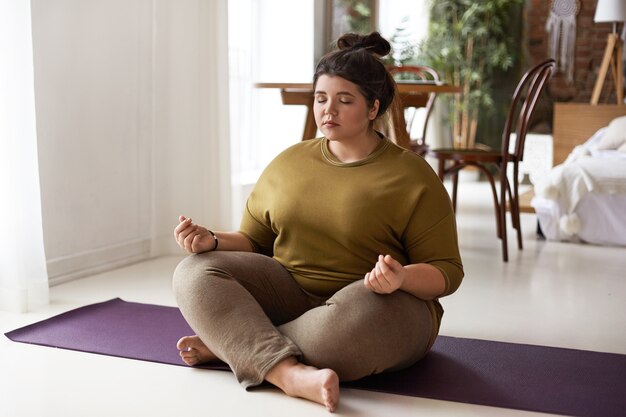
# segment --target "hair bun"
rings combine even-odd
[[[362,35],[354,33],[347,33],[341,36],[337,41],[337,46],[339,50],[344,50],[364,48],[369,52],[381,58],[389,54],[391,50],[391,46],[388,41],[383,38],[378,32],[373,32],[367,35]]]

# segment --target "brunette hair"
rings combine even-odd
[[[351,33],[344,34],[336,42],[337,50],[324,55],[316,66],[313,83],[314,89],[320,76],[325,75],[341,77],[357,85],[370,107],[374,105],[374,100],[379,99],[379,109],[377,117],[381,116],[388,109],[395,97],[396,85],[392,76],[387,70],[381,59],[390,53],[391,49],[389,42],[382,37],[377,31],[367,35],[362,35]]]

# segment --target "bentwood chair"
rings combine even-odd
[[[494,201],[497,231],[497,236],[502,240],[502,256],[504,261],[508,262],[508,253],[506,227],[506,206],[508,195],[512,224],[517,232],[518,249],[523,249],[521,230],[518,185],[519,164],[523,157],[525,139],[534,110],[540,96],[546,87],[555,70],[555,61],[550,59],[535,66],[526,72],[519,82],[514,92],[508,115],[503,129],[501,150],[492,150],[483,145],[476,148],[466,149],[455,148],[445,149],[433,149],[429,151],[428,155],[437,159],[438,163],[438,174],[441,180],[448,175],[452,175],[452,202],[455,212],[458,183],[458,172],[469,165],[475,167],[485,174],[490,184]],[[500,178],[500,198],[497,194],[494,178],[489,168],[494,166]],[[508,164],[512,164],[512,179],[507,178],[507,170]],[[515,142],[512,150],[510,145],[512,133],[515,133]]]
[[[415,138],[411,138],[410,146],[413,151],[423,156],[425,155],[428,149],[426,142],[426,133],[429,119],[436,97],[436,93],[428,93],[430,94],[406,96],[401,97],[402,103],[402,110],[410,110],[405,112],[406,118],[406,129],[410,136],[412,127],[418,113],[418,109],[423,108],[425,111],[423,126],[421,130],[421,136]],[[417,80],[435,83],[440,81],[438,73],[432,68],[425,66],[397,66],[389,68],[389,72],[393,75],[397,82],[400,83],[404,80]]]

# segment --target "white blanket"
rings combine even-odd
[[[549,175],[534,185],[536,196],[530,204],[537,209],[546,205],[546,200],[552,200],[559,208],[559,212],[563,214],[558,221],[561,232],[568,236],[575,236],[581,229],[581,219],[576,213],[576,208],[584,197],[590,193],[597,195],[626,195],[626,153],[617,151],[597,151],[596,146],[603,133],[602,129],[585,143],[575,148],[564,163],[553,168]],[[626,207],[623,207],[622,213],[626,214]],[[613,201],[624,201],[619,199]]]
[[[598,158],[590,156],[583,156],[555,167],[546,178],[538,183],[535,187],[536,194],[548,199],[558,200],[567,213],[572,213],[580,201],[587,193],[592,192],[603,194],[626,194],[626,160],[621,158]]]

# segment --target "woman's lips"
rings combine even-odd
[[[332,121],[327,121],[326,123],[325,121],[323,125],[327,127],[334,127],[339,126],[338,124]]]

